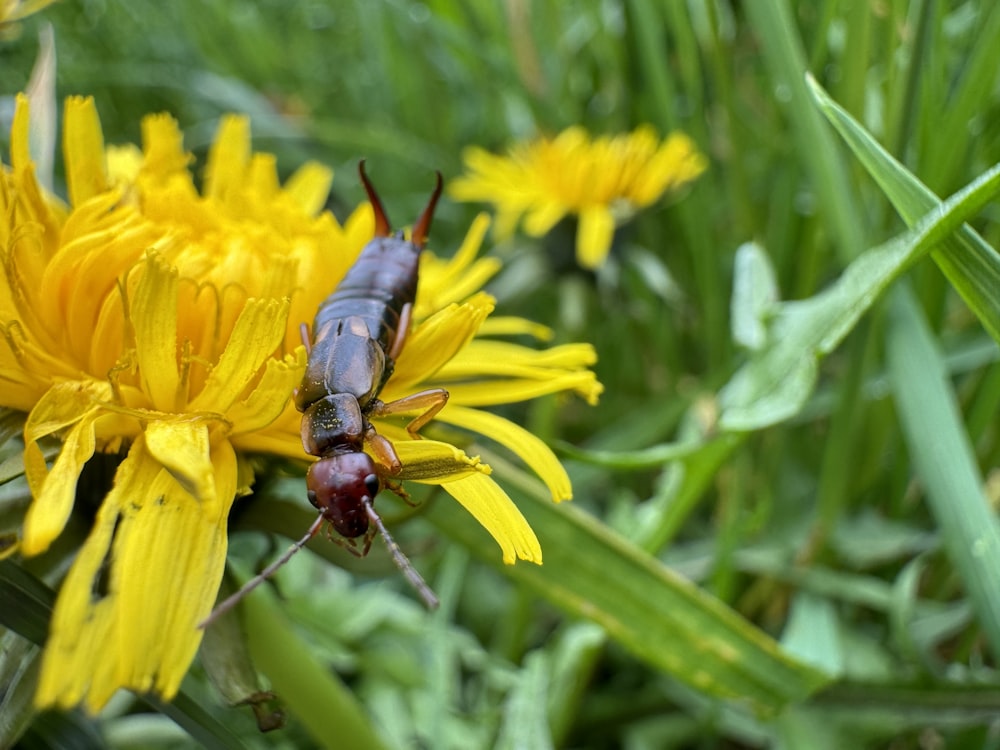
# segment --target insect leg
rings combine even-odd
[[[401,482],[393,481],[386,477],[382,477],[381,480],[384,487],[395,494],[407,504],[413,507],[417,507],[417,504],[411,501],[409,493],[406,492]]]
[[[403,306],[399,319],[396,338],[392,346],[387,355],[392,361],[398,359],[410,330],[412,315],[412,304],[408,303]]]
[[[361,554],[363,556],[367,555],[369,551],[376,532],[376,528],[374,525],[370,525],[363,538],[363,544]],[[361,501],[365,507],[371,520],[371,515],[374,511],[372,501],[370,498],[366,498]]]
[[[370,545],[370,541],[364,545],[362,549],[359,550],[354,539],[337,536],[336,537],[329,527],[327,530],[327,540],[341,547],[356,557],[360,558],[364,557],[367,553]],[[366,534],[366,539],[370,535]]]
[[[394,475],[399,473],[402,468],[402,464],[391,442],[386,438],[378,433],[375,429],[370,427],[364,436],[365,443],[370,449],[377,463],[384,467],[389,473]]]
[[[304,322],[300,324],[300,335],[306,350],[307,355],[311,355],[312,347],[311,336],[308,324]]]
[[[448,391],[443,388],[433,388],[421,391],[387,403],[381,402],[375,403],[368,414],[373,417],[387,416],[398,413],[423,409],[405,428],[412,437],[418,437],[417,432],[435,417],[445,406],[449,397]]]

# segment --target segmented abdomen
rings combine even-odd
[[[320,306],[313,324],[313,347],[302,386],[295,398],[300,409],[331,393],[354,393],[365,406],[368,399],[375,397],[391,373],[394,364],[388,355],[399,334],[400,317],[405,306],[413,303],[416,294],[420,248],[398,235],[388,237],[377,237],[368,243],[336,289]],[[342,328],[348,319],[359,319],[364,322],[369,337],[385,354],[383,367],[373,366],[371,356],[359,356],[358,348],[362,343],[357,335],[343,335]],[[368,368],[364,373],[349,364],[367,362]]]
[[[417,287],[417,273],[420,251],[415,245],[398,237],[376,238],[369,243],[336,289],[319,308],[314,323],[314,332],[318,333],[329,321],[355,316],[364,317],[370,334],[386,352],[390,350],[398,334],[399,319],[405,305],[414,301]]]

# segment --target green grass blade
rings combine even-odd
[[[942,359],[917,304],[908,289],[901,288],[893,294],[887,336],[888,359],[899,416],[911,453],[915,470],[925,486],[928,503],[942,530],[946,547],[979,617],[979,621],[995,655],[1000,654],[1000,527],[984,491],[983,484]]]
[[[706,445],[703,439],[687,439],[679,441],[653,446],[645,449],[633,451],[611,451],[582,449],[564,441],[557,442],[557,447],[561,456],[592,465],[623,471],[635,471],[661,467],[670,462],[688,457],[700,451]]]
[[[207,707],[183,690],[170,702],[164,702],[151,695],[143,696],[143,700],[153,708],[171,719],[203,747],[209,750],[237,750],[246,746],[231,730],[223,718],[212,715]]]
[[[827,354],[837,346],[890,283],[925,253],[955,231],[995,196],[1000,186],[1000,165],[996,165],[921,219],[913,229],[865,252],[849,265],[839,279],[825,291],[805,300],[781,303],[769,330],[771,345],[741,368],[720,392],[721,425],[728,430],[751,430],[777,423],[798,413],[815,386],[819,358]]]
[[[376,750],[385,746],[374,730],[365,711],[349,688],[340,681],[325,664],[318,661],[281,612],[275,596],[268,588],[261,586],[244,599],[243,607],[248,644],[255,664],[270,680],[274,692],[305,727],[319,747],[334,748],[359,748]]]
[[[778,95],[787,102],[786,112],[791,122],[799,153],[818,195],[818,210],[827,218],[830,230],[836,238],[840,258],[850,262],[866,245],[859,218],[862,214],[854,204],[849,177],[834,138],[810,103],[810,96],[803,77],[807,69],[804,51],[787,2],[783,0],[753,0],[746,4],[747,17],[761,40],[760,49],[768,65]]]
[[[908,225],[912,226],[921,216],[940,204],[939,198],[890,154],[842,107],[834,101],[813,78],[809,76],[808,83],[820,108]],[[991,335],[1000,340],[1000,268],[1000,256],[971,227],[963,226],[955,235],[944,240],[940,247],[931,252],[931,257]]]
[[[0,560],[0,625],[17,633],[22,637],[38,645],[44,644],[46,638],[55,595],[46,585],[10,560]]]
[[[823,674],[789,656],[770,637],[735,612],[587,514],[567,504],[557,506],[531,492],[516,497],[519,506],[543,543],[545,561],[542,567],[523,563],[503,567],[498,552],[475,522],[452,503],[431,503],[425,515],[448,535],[568,613],[600,624],[611,638],[649,664],[705,694],[744,703],[760,714],[773,714],[790,702],[802,700],[827,681]]]
[[[971,38],[965,40],[965,46],[960,57],[960,66],[949,86],[943,87],[947,94],[947,100],[929,102],[933,116],[928,127],[933,128],[933,141],[939,146],[928,151],[926,168],[929,183],[936,186],[954,184],[969,163],[967,149],[976,138],[972,136],[975,121],[988,117],[984,103],[993,100],[997,77],[997,62],[996,51],[1000,42],[1000,6],[985,2],[976,8],[976,19],[972,26]]]

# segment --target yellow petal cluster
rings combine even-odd
[[[49,5],[53,4],[56,0],[0,0],[0,38],[4,37],[18,22],[31,15],[42,10]]]
[[[641,126],[631,133],[593,138],[580,126],[572,126],[553,138],[544,137],[512,145],[506,156],[497,156],[477,147],[470,147],[463,154],[468,173],[450,183],[450,194],[458,200],[494,203],[497,213],[497,232],[502,238],[510,235],[523,216],[523,229],[531,236],[544,236],[564,216],[575,213],[579,218],[576,250],[578,262],[585,268],[595,268],[603,263],[610,249],[615,226],[630,217],[637,210],[653,204],[667,191],[690,182],[703,172],[708,163],[688,136],[675,132],[661,142],[651,126]]]
[[[0,172],[0,405],[26,412],[24,464],[33,499],[23,525],[19,550],[26,555],[43,554],[66,526],[77,498],[82,469],[99,452],[119,457],[113,487],[102,499],[94,524],[61,587],[44,656],[37,703],[98,710],[119,687],[174,696],[202,639],[197,625],[213,607],[225,563],[227,513],[254,480],[248,454],[262,451],[304,460],[292,392],[301,379],[306,357],[299,330],[343,276],[374,231],[372,209],[363,203],[343,225],[323,209],[333,177],[328,168],[308,163],[281,185],[273,156],[252,152],[247,118],[231,116],[222,120],[199,189],[176,122],[164,115],[150,116],[142,124],[143,146],[106,147],[93,100],[73,97],[65,105],[63,138],[68,205],[40,188],[29,154],[28,100],[19,96],[11,136],[10,164]],[[546,445],[520,427],[476,407],[572,390],[592,402],[602,390],[589,368],[595,357],[590,346],[571,346],[537,350],[486,338],[485,334],[545,333],[538,325],[517,319],[488,320],[494,301],[479,288],[497,269],[497,261],[476,258],[489,221],[481,216],[450,261],[424,254],[413,330],[382,397],[386,401],[429,387],[446,386],[453,398],[437,419],[503,443],[543,478],[558,501],[572,494],[564,471]],[[397,422],[376,425],[394,444],[404,466],[401,478],[443,485],[495,537],[507,562],[523,559],[541,562],[541,546],[523,517],[480,461],[448,443],[411,437]],[[62,447],[49,464],[43,447],[55,439]]]

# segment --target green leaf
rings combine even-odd
[[[730,312],[733,341],[752,351],[763,349],[766,341],[766,323],[778,304],[780,297],[773,267],[764,249],[758,243],[745,243],[738,248],[734,260],[733,290]]]
[[[571,504],[554,505],[549,499],[531,492],[514,498],[543,544],[544,566],[522,563],[503,567],[499,553],[481,528],[456,504],[441,502],[429,504],[425,517],[470,550],[573,616],[588,619],[601,625],[612,639],[655,668],[707,695],[740,702],[761,714],[774,714],[789,702],[802,700],[826,682],[826,676],[791,657],[770,637],[719,601]]]
[[[807,81],[820,108],[908,225],[913,226],[921,216],[940,205],[940,199],[891,155],[847,112],[831,98],[810,75]],[[981,236],[968,226],[962,226],[954,235],[947,238],[931,252],[931,257],[993,338],[1000,341],[1000,262],[1000,256]]]
[[[786,649],[829,674],[841,676],[844,672],[844,658],[839,630],[839,621],[835,605],[831,600],[805,592],[800,592],[792,599],[790,614],[782,640]]]
[[[990,685],[974,684],[912,684],[895,683],[845,684],[830,686],[815,703],[823,711],[815,715],[815,721],[865,733],[869,742],[858,741],[841,747],[886,746],[885,742],[872,744],[871,740],[877,737],[886,740],[898,737],[901,733],[924,730],[928,727],[985,727],[992,723],[1000,710],[1000,690]]]
[[[11,630],[0,635],[0,747],[14,747],[20,737],[34,719],[38,711],[33,707],[33,697],[36,691],[40,660],[40,652],[28,641],[18,636]]]
[[[552,670],[552,660],[546,651],[539,649],[527,655],[517,683],[509,693],[505,702],[503,720],[495,747],[504,750],[548,750],[554,746],[546,715],[550,682],[549,676]]]
[[[559,455],[591,465],[625,471],[647,470],[651,468],[659,468],[671,462],[694,455],[704,448],[705,441],[698,438],[652,446],[645,449],[630,451],[616,451],[596,450],[579,448],[562,440],[556,444]]]
[[[0,625],[17,633],[26,639],[38,645],[44,644],[56,595],[43,583],[10,560],[0,560]]]
[[[151,695],[140,696],[149,706],[171,719],[189,734],[201,747],[212,750],[237,750],[245,747],[244,743],[217,717],[209,713],[206,707],[183,689],[169,704]]]
[[[888,358],[899,415],[913,459],[914,468],[926,488],[928,503],[943,533],[945,545],[978,615],[979,621],[995,655],[1000,655],[1000,526],[985,494],[982,481],[942,359],[920,310],[908,289],[900,289],[893,295],[887,335]]]
[[[283,716],[280,711],[270,711],[267,704],[274,699],[274,695],[262,689],[258,673],[250,657],[248,645],[237,612],[229,611],[216,619],[206,630],[199,651],[201,664],[213,685],[231,706],[248,705],[254,713],[258,726],[262,732],[278,728],[283,725]],[[220,600],[235,592],[227,576],[220,591]]]
[[[913,229],[865,252],[849,265],[838,280],[825,291],[804,300],[781,303],[769,331],[769,346],[740,369],[720,392],[721,424],[725,429],[736,431],[760,429],[791,417],[800,411],[815,385],[819,358],[831,352],[843,339],[889,284],[925,253],[957,229],[995,196],[1000,186],[1000,165],[996,165],[921,219]]]
[[[274,594],[266,587],[259,587],[245,597],[242,604],[246,634],[254,662],[270,680],[274,691],[310,734],[318,747],[349,749],[354,748],[376,750],[385,746],[374,730],[364,710],[348,687],[341,682],[331,670],[317,660],[286,619]]]

